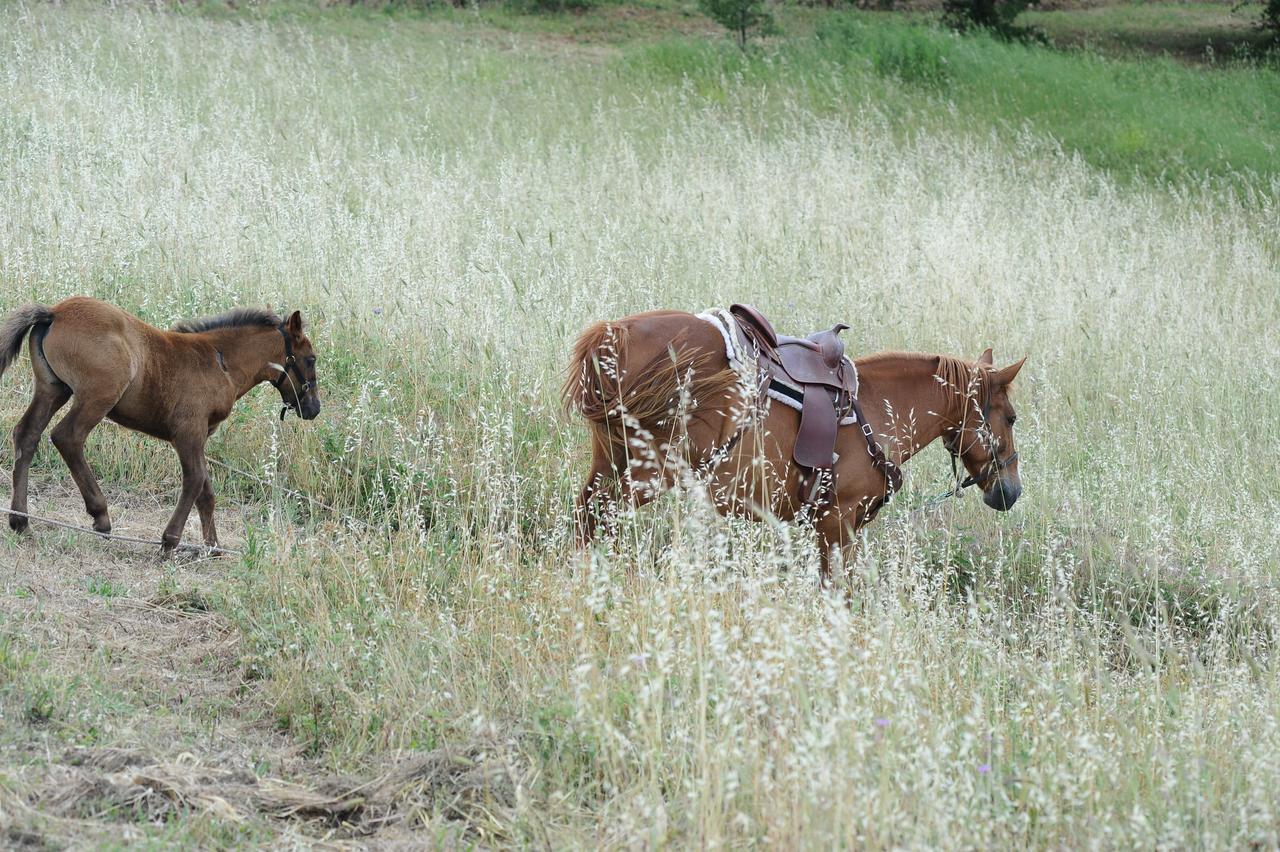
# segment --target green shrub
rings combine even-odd
[[[570,11],[582,11],[601,5],[601,0],[506,0],[506,7],[513,11],[526,14],[555,13]]]
[[[1280,41],[1280,0],[1264,0],[1264,4],[1262,13],[1261,26],[1266,30],[1273,34],[1276,39]]]
[[[699,8],[707,15],[735,34],[740,47],[744,49],[750,32],[767,31],[774,21],[763,0],[699,0]]]

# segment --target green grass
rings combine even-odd
[[[979,34],[959,37],[918,14],[835,12],[783,6],[778,15],[781,32],[743,54],[692,3],[657,0],[636,4],[603,3],[562,14],[537,14],[497,3],[463,11],[446,5],[415,9],[394,4],[319,10],[311,3],[268,3],[247,12],[232,12],[219,2],[196,7],[202,14],[296,25],[361,42],[387,39],[392,26],[397,39],[425,37],[439,25],[455,28],[457,38],[482,42],[509,36],[516,50],[531,50],[572,66],[605,64],[608,77],[593,76],[593,85],[622,94],[633,74],[692,80],[698,92],[716,101],[724,85],[782,86],[777,97],[822,111],[848,115],[869,102],[899,118],[903,133],[926,127],[949,132],[998,133],[1014,139],[1027,128],[1123,178],[1179,180],[1229,176],[1234,183],[1271,192],[1270,181],[1280,167],[1280,66],[1233,61],[1256,54],[1265,39],[1241,13],[1219,4],[1123,4],[1089,9],[1028,13],[1024,19],[1064,46],[1090,45],[1103,53],[1006,42]],[[1210,73],[1177,60],[1217,43],[1219,65]]]
[[[1164,54],[1186,62],[1220,63],[1257,57],[1274,44],[1274,38],[1259,27],[1260,3],[1236,4],[1183,2],[1177,3],[1123,2],[1110,5],[1046,11],[1028,11],[1019,17],[1019,23],[1037,28],[1059,46],[1076,46],[1126,56]]]
[[[745,56],[723,44],[704,41],[673,42],[635,48],[624,62],[626,68],[693,80],[699,91],[714,99],[722,86],[746,84],[794,86],[795,93],[818,110],[843,112],[869,100],[901,119],[906,130],[928,127],[981,133],[994,130],[1011,139],[1026,129],[1057,141],[1064,149],[1122,177],[1174,180],[1229,176],[1238,183],[1245,174],[1263,178],[1244,182],[1268,189],[1280,163],[1275,140],[1280,139],[1280,72],[1266,67],[1229,67],[1209,73],[1164,58],[1110,58],[1079,52],[1061,52],[1036,45],[1012,44],[981,35],[958,36],[927,25],[896,23],[875,15],[829,14],[817,22],[813,36],[788,40]]]

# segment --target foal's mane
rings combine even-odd
[[[182,333],[198,333],[227,328],[244,327],[278,327],[281,323],[279,317],[269,310],[260,308],[242,308],[233,309],[221,314],[194,319],[183,320],[173,326],[172,331]]]

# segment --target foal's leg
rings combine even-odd
[[[44,383],[37,379],[33,398],[26,412],[14,429],[13,436],[15,455],[13,474],[13,491],[11,507],[13,511],[26,513],[28,509],[28,474],[40,437],[53,415],[70,398],[71,392],[65,385]],[[28,518],[10,514],[9,525],[15,532],[24,532],[28,526]]]
[[[182,465],[183,480],[181,492],[177,506],[162,536],[162,550],[166,553],[173,551],[179,543],[192,507],[207,485],[208,474],[204,451],[207,436],[202,434],[197,437],[175,439],[173,443]],[[208,496],[208,506],[210,525],[205,527],[206,543],[211,532],[213,501],[211,489]],[[202,523],[205,509],[202,505],[201,511]]]
[[[115,405],[123,389],[108,396],[103,395],[87,396],[78,393],[69,413],[60,421],[51,434],[51,440],[62,456],[83,496],[87,512],[94,519],[93,530],[102,533],[110,533],[111,527],[106,502],[96,478],[84,457],[84,445],[88,435]]]
[[[199,513],[205,545],[212,548],[218,547],[218,541],[214,518],[214,497],[211,480],[206,463],[203,486],[196,500],[196,506]]]

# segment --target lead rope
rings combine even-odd
[[[70,530],[88,533],[102,539],[155,546],[163,546],[163,541],[143,539],[111,533],[102,533],[91,528],[0,507],[0,513]],[[242,555],[241,550],[180,542],[174,548],[178,550],[186,550],[215,555]]]

